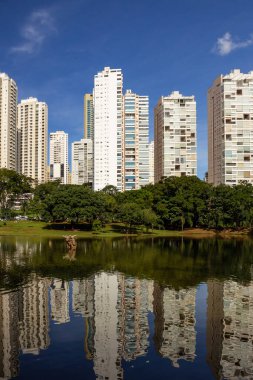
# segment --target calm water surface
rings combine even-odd
[[[60,239],[29,239],[23,238],[0,238],[0,379],[55,379],[146,379],[253,379],[253,240],[181,239],[101,239],[79,240],[76,252],[67,252],[64,241]]]

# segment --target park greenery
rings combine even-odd
[[[68,223],[73,226],[81,223],[85,225],[87,230],[99,231],[109,224],[121,224],[125,233],[137,228],[168,230],[182,230],[186,228],[200,228],[220,230],[225,229],[251,229],[253,224],[253,186],[246,181],[234,186],[221,185],[213,186],[195,177],[173,177],[165,178],[155,185],[148,185],[138,190],[120,192],[113,186],[106,186],[103,190],[94,192],[88,185],[63,185],[56,181],[39,185],[34,188],[30,179],[13,171],[5,169],[0,169],[0,198],[1,214],[6,216],[10,214],[14,198],[25,192],[33,192],[33,198],[22,211],[32,219],[53,223]]]

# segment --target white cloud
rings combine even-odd
[[[53,18],[48,10],[42,10],[44,9],[33,12],[30,16],[27,21],[21,30],[21,36],[23,37],[23,41],[18,45],[11,48],[11,52],[16,53],[26,53],[30,54],[36,51],[40,48],[44,41],[51,33],[56,31]]]
[[[212,51],[217,54],[221,56],[224,56],[229,54],[233,51],[238,49],[245,48],[251,45],[253,45],[253,35],[251,35],[248,39],[243,41],[233,40],[232,35],[228,32],[226,32],[222,37],[218,38],[216,43]]]

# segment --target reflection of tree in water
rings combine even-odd
[[[26,246],[27,239],[10,239],[4,238],[0,245],[0,286],[7,286],[14,287],[19,283],[26,280],[27,275],[34,270],[49,277],[65,278],[70,280],[74,277],[86,277],[100,270],[105,270],[113,268],[128,275],[152,279],[163,285],[169,285],[176,288],[193,286],[206,281],[210,277],[216,277],[222,279],[228,278],[232,275],[241,281],[250,281],[251,277],[250,268],[253,263],[252,249],[253,245],[251,240],[196,239],[170,238],[113,238],[79,239],[77,248],[72,246],[63,259],[63,252],[65,252],[65,241],[57,239],[46,239],[34,240],[33,253],[29,253],[27,249],[20,250],[21,242]],[[19,246],[18,255],[16,247],[17,243]]]
[[[101,290],[104,284],[97,272],[109,273],[114,267],[114,274],[109,278],[116,276],[118,285],[117,291],[118,297],[112,305],[117,305],[118,321],[118,338],[125,344],[119,344],[119,353],[114,357],[132,360],[137,356],[146,354],[147,330],[147,294],[142,300],[143,290],[147,278],[154,280],[153,304],[154,324],[154,334],[153,339],[157,352],[166,357],[176,366],[183,360],[193,361],[195,357],[195,300],[196,284],[207,281],[209,290],[207,328],[208,363],[215,368],[214,373],[221,378],[232,380],[243,376],[249,379],[252,374],[251,362],[253,354],[252,346],[253,334],[252,327],[253,303],[252,299],[253,290],[251,281],[253,257],[251,241],[211,239],[141,239],[135,238],[78,240],[78,247],[72,247],[63,258],[63,254],[66,250],[65,241],[56,239],[34,241],[32,246],[25,240],[16,238],[12,240],[4,239],[0,244],[0,286],[12,288],[34,275],[37,285],[25,292],[19,287],[21,296],[15,297],[15,305],[0,293],[0,305],[7,302],[11,307],[0,306],[0,378],[2,362],[7,363],[13,372],[12,377],[18,370],[18,350],[22,341],[24,351],[46,348],[48,343],[28,346],[29,331],[35,331],[34,335],[39,327],[30,328],[22,322],[24,315],[24,306],[29,309],[28,299],[36,305],[36,299],[41,299],[40,308],[37,312],[46,311],[47,288],[50,284],[51,317],[57,323],[65,323],[70,321],[69,307],[71,295],[77,298],[72,303],[73,312],[81,314],[85,319],[85,349],[87,358],[94,359],[94,355],[99,353],[95,349],[95,337],[99,343],[98,329],[99,314],[94,305],[96,300],[98,307],[99,289],[94,282],[100,280]],[[18,327],[9,333],[2,321],[8,317],[12,326],[23,326],[21,331]],[[3,335],[12,342],[12,349],[3,348]],[[38,276],[36,272],[53,279],[51,283],[45,286],[40,282],[47,281]],[[69,280],[79,278],[75,288],[73,283],[73,292],[69,292]],[[218,285],[213,288],[213,296],[210,285],[211,278],[217,278]],[[100,321],[103,318],[104,306],[102,301]],[[4,352],[10,352],[10,356],[7,360]],[[110,297],[110,283],[106,293]],[[44,342],[48,342],[46,334]],[[107,315],[110,317],[110,307]],[[212,303],[210,297],[214,298]]]

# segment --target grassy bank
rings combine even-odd
[[[74,234],[81,238],[104,237],[115,237],[138,236],[171,237],[177,237],[181,236],[188,237],[199,238],[219,236],[227,238],[232,237],[237,237],[248,236],[250,230],[234,231],[228,230],[217,233],[217,231],[201,229],[187,229],[183,231],[151,230],[147,231],[143,229],[138,229],[131,233],[127,233],[123,225],[119,224],[110,224],[108,225],[100,231],[94,231],[86,230],[88,225],[82,225],[77,228],[71,228],[71,226],[66,224],[49,224],[44,222],[28,221],[9,221],[7,222],[0,222],[0,236],[16,236],[31,237],[35,236],[60,238],[66,234]]]

